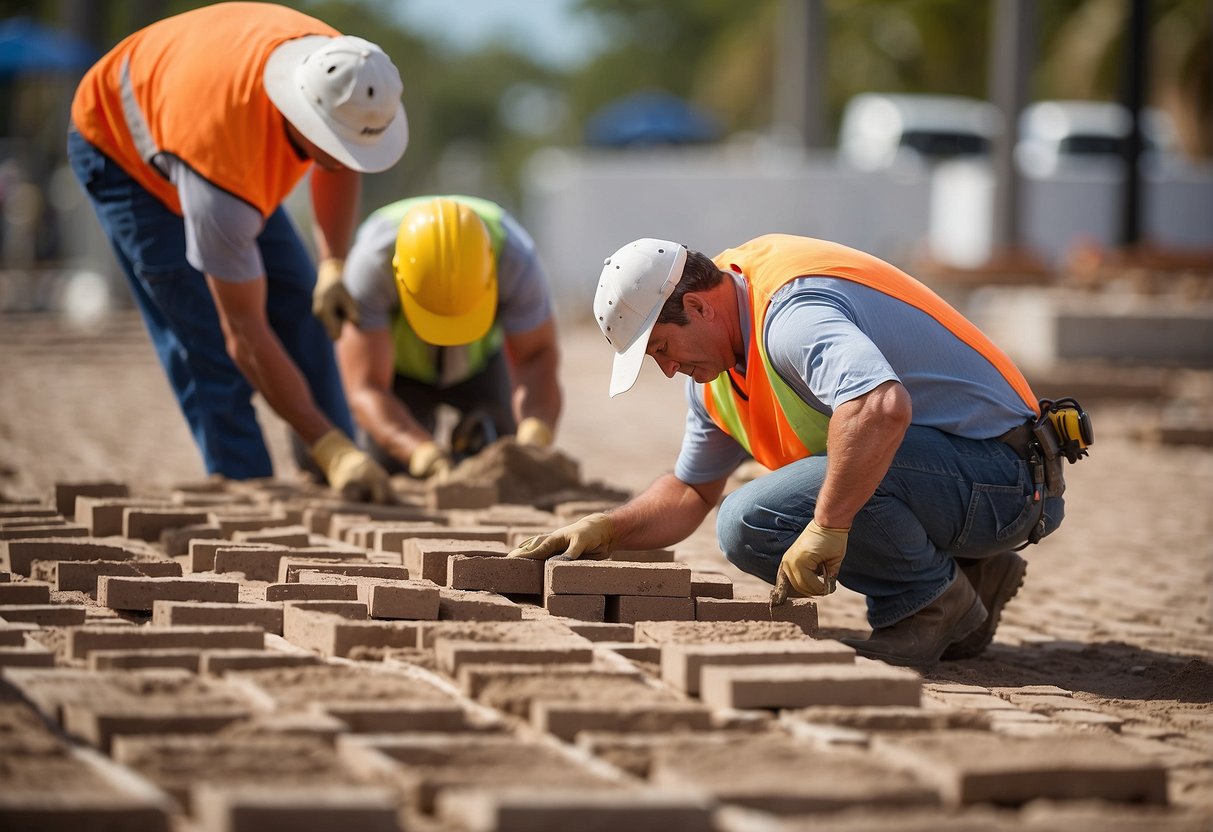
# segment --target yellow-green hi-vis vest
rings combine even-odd
[[[826,449],[829,417],[809,406],[778,374],[771,365],[763,339],[766,315],[772,295],[785,284],[800,277],[827,276],[849,280],[876,290],[925,312],[993,365],[1031,410],[1039,415],[1038,403],[1022,373],[980,330],[926,286],[895,267],[871,255],[835,243],[796,236],[772,234],[761,237],[717,255],[713,261],[722,270],[735,270],[745,276],[749,291],[751,322],[745,377],[730,369],[701,387],[705,408],[713,422],[746,449],[759,462],[772,470]]]
[[[490,359],[503,347],[504,333],[496,321],[482,338],[465,345],[438,347],[422,340],[413,330],[401,310],[397,308],[392,326],[395,370],[399,375],[429,384],[448,386],[471,377],[484,369]],[[494,256],[499,260],[506,237],[503,221],[504,209],[489,200],[461,195],[448,195],[441,198],[451,199],[472,209],[483,222],[488,232]],[[372,213],[371,217],[391,220],[398,225],[411,208],[438,197],[425,196],[408,198],[384,206]],[[437,365],[440,350],[442,354],[442,369]]]

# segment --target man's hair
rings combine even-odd
[[[710,258],[700,252],[688,249],[687,257],[681,279],[670,296],[665,302],[658,316],[656,323],[672,323],[683,327],[690,321],[683,308],[683,298],[689,292],[696,292],[709,290],[719,285],[724,275]]]

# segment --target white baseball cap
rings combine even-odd
[[[408,141],[408,122],[401,99],[403,85],[398,71],[389,57],[375,44],[358,37],[312,35],[289,40],[276,47],[268,58],[263,77],[266,93],[283,116],[311,142],[350,169],[362,172],[379,172],[392,166],[401,158]]]
[[[624,246],[605,261],[593,303],[594,313],[600,329],[616,352],[608,395],[613,397],[630,389],[637,379],[651,333],[663,306],[681,279],[687,257],[687,247],[670,241],[644,237]]]

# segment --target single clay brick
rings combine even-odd
[[[40,565],[50,563],[53,567],[53,580],[58,591],[80,591],[94,596],[97,590],[97,580],[101,575],[131,577],[182,577],[181,564],[175,561],[124,561],[102,560],[74,561],[39,561],[34,562],[35,571],[39,569]]]
[[[411,574],[405,567],[387,564],[355,563],[289,558],[283,558],[279,565],[278,581],[282,583],[298,582],[298,573],[304,570],[316,571],[355,576],[376,577],[395,580],[408,580]]]
[[[417,625],[411,622],[397,621],[353,621],[340,615],[311,611],[288,606],[284,611],[283,637],[292,643],[325,656],[347,657],[355,648],[376,647],[412,647],[417,643],[418,635]]]
[[[606,641],[595,644],[598,648],[612,651],[631,661],[658,665],[661,660],[661,646],[654,644],[640,644],[633,642],[615,642]]]
[[[606,832],[611,829],[632,832],[707,832],[719,828],[713,820],[715,805],[711,799],[700,793],[647,790],[594,790],[566,786],[546,787],[532,785],[510,789],[454,789],[437,794],[436,813],[442,820],[468,832],[548,832],[554,830],[583,830],[587,832]]]
[[[439,668],[453,676],[466,664],[549,664],[560,663],[586,664],[593,660],[593,651],[589,645],[570,644],[562,641],[554,641],[548,644],[511,642],[498,643],[471,641],[455,638],[439,637],[434,644]]]
[[[948,804],[994,803],[1016,805],[1035,800],[1099,800],[1163,804],[1167,803],[1167,771],[1162,761],[1148,758],[1107,736],[1069,734],[1030,738],[983,732],[952,731],[873,738],[873,752],[894,764],[908,766],[925,781],[935,784]]]
[[[663,681],[684,692],[693,695],[699,692],[702,669],[709,666],[794,665],[828,663],[854,664],[855,650],[837,641],[805,639],[796,641],[760,641],[754,642],[692,645],[684,644],[666,644],[661,647],[661,668]]]
[[[0,540],[14,540],[81,537],[88,537],[89,531],[87,527],[63,523],[48,524],[0,527]]]
[[[49,604],[51,600],[49,583],[31,582],[10,583],[0,584],[0,606],[16,604]]]
[[[605,621],[606,595],[565,595],[545,594],[544,599],[544,606],[551,615],[561,617],[581,620],[588,622],[601,622]]]
[[[283,602],[284,616],[284,623],[291,611],[321,613],[338,615],[350,620],[363,621],[368,619],[368,612],[365,604],[355,601],[315,600],[291,600]]]
[[[190,545],[193,540],[218,540],[222,538],[221,530],[216,526],[209,524],[192,524],[164,530],[160,537],[160,544],[167,556],[174,557],[188,554]]]
[[[373,583],[358,583],[357,588],[357,598],[367,606],[371,618],[381,619],[437,620],[439,616],[440,596],[438,588],[420,581],[377,581]]]
[[[612,561],[646,563],[675,563],[675,553],[673,549],[652,549],[650,550],[612,550],[609,554],[607,559]]]
[[[920,706],[921,677],[912,671],[875,662],[835,664],[735,667],[727,666],[709,666],[702,668],[700,678],[701,700],[714,707],[733,708],[793,708],[821,705],[884,706]]]
[[[772,607],[767,599],[731,599],[708,597],[696,598],[696,619],[702,621],[788,621],[799,626],[804,633],[812,636],[817,630],[817,614],[815,602],[811,599],[803,598],[789,599],[783,604]]]
[[[638,622],[635,627],[635,641],[642,643],[686,643],[690,644],[784,640],[802,640],[806,635],[795,625],[785,622],[695,622]]]
[[[611,622],[632,623],[643,621],[693,621],[695,616],[695,599],[688,597],[676,597],[620,595],[606,597],[606,620]]]
[[[544,575],[544,566],[542,562],[523,558],[489,557],[473,557],[465,555],[452,555],[448,560],[447,586],[454,589],[491,591],[504,594],[508,593],[540,595],[543,591]]]
[[[200,672],[205,674],[220,675],[228,671],[240,671],[307,666],[319,663],[321,659],[312,653],[289,653],[278,650],[206,650],[201,653]]]
[[[479,509],[490,507],[498,501],[497,485],[467,482],[447,481],[440,482],[435,481],[427,484],[426,504],[430,510]]]
[[[634,563],[602,561],[565,560],[558,557],[546,562],[546,592],[554,594],[587,594],[680,597],[690,597],[690,567],[680,563]]]
[[[0,569],[22,575],[29,575],[34,560],[92,560],[96,559],[125,560],[150,551],[140,548],[140,544],[115,540],[103,541],[92,538],[43,538],[45,539],[0,541]]]
[[[562,622],[574,633],[583,637],[592,642],[629,642],[633,640],[634,634],[634,625],[625,623],[606,623],[583,620],[573,620],[573,617],[567,617],[571,620]],[[571,597],[593,597],[591,596],[567,596]]]
[[[0,646],[0,670],[7,668],[55,668],[55,652],[36,647],[23,645],[15,647],[7,646]],[[5,813],[0,809],[0,828],[4,828]]]
[[[403,562],[413,577],[431,581],[441,586],[446,585],[448,574],[448,560],[456,554],[474,557],[491,557],[505,555],[509,550],[503,542],[484,540],[458,539],[448,538],[410,538],[405,540],[402,545]]]
[[[263,832],[267,830],[296,830],[300,832],[319,832],[323,830],[358,830],[362,832],[401,832],[396,796],[387,788],[367,786],[274,783],[270,784],[228,783],[212,784],[206,783],[191,790],[193,813],[198,819],[198,832]]]
[[[358,601],[357,585],[282,583],[273,583],[265,587],[265,601],[270,602],[299,601]]]
[[[489,592],[440,588],[439,620],[491,621],[516,621],[522,619],[522,608],[518,605],[500,595]]]
[[[156,650],[97,650],[90,653],[88,659],[89,670],[99,671],[158,668],[179,668],[194,673],[199,671],[202,650],[198,648],[179,648]]]
[[[132,507],[174,509],[173,504],[163,500],[140,498],[105,498],[78,496],[76,500],[75,522],[89,528],[93,537],[104,537],[122,535],[124,513],[126,509]]]
[[[76,500],[78,496],[83,496],[99,498],[123,498],[128,496],[129,492],[127,485],[123,483],[111,481],[92,481],[90,482],[55,482],[54,487],[54,502],[59,513],[65,517],[74,517]]]
[[[308,531],[300,525],[289,524],[276,528],[266,528],[242,530],[237,530],[232,533],[232,542],[251,542],[266,543],[284,547],[305,547],[310,545],[310,536]]]
[[[78,626],[85,623],[86,608],[80,605],[47,604],[11,605],[0,605],[0,617],[11,623],[28,623],[44,627],[61,627]]]
[[[733,582],[726,576],[720,573],[693,571],[691,578],[691,596],[698,598],[702,597],[726,599],[733,599]]]
[[[285,558],[299,556],[294,550],[275,544],[264,544],[267,548],[250,549],[232,546],[221,546],[214,550],[213,571],[217,573],[242,573],[248,581],[274,582],[278,579],[281,561]]]
[[[154,542],[159,541],[161,533],[168,529],[194,524],[205,524],[208,520],[207,512],[186,510],[179,508],[151,508],[129,507],[123,510],[123,518],[122,535],[129,538]]]
[[[282,631],[282,608],[280,604],[222,603],[164,600],[156,600],[153,605],[152,624],[159,626],[201,625],[206,626],[256,626],[268,633],[280,635]]]
[[[711,728],[709,709],[695,703],[631,702],[564,702],[553,699],[533,701],[531,707],[531,721],[538,730],[546,731],[565,741],[572,741],[580,731],[605,731],[625,733],[660,733],[682,731],[705,731]]]
[[[432,651],[438,638],[448,638],[469,641],[492,642],[550,643],[555,639],[572,639],[574,635],[568,628],[552,620],[515,620],[505,621],[455,621],[419,622],[419,639],[417,647]],[[585,642],[576,641],[579,645]]]
[[[63,726],[65,731],[86,741],[107,753],[115,736],[158,734],[216,733],[231,724],[245,720],[251,715],[248,707],[235,701],[233,697],[226,701],[191,701],[189,710],[161,705],[153,710],[149,707],[134,707],[128,702],[109,703],[103,700],[96,703],[65,704],[63,708]]]
[[[208,522],[219,526],[224,536],[233,539],[236,533],[242,531],[258,531],[268,529],[275,529],[294,525],[292,519],[261,512],[249,513],[230,513],[231,509],[225,511],[213,511],[208,514]]]
[[[261,550],[277,548],[267,544],[253,543],[235,544],[225,539],[197,539],[191,541],[189,545],[189,566],[191,572],[200,572],[213,571],[215,566],[215,554],[218,549],[232,550],[236,549],[245,550]]]
[[[100,605],[114,609],[143,611],[152,612],[154,600],[199,601],[234,603],[239,602],[239,586],[237,582],[175,577],[164,578],[99,576],[97,586],[97,600]]]
[[[24,623],[15,623],[0,621],[0,647],[23,647],[26,643],[26,633],[31,634],[38,629],[35,625]]]
[[[85,659],[91,651],[101,649],[156,649],[196,647],[210,649],[231,648],[260,649],[264,648],[265,634],[261,629],[253,627],[175,627],[165,628],[148,625],[123,627],[86,625],[67,630],[67,653],[70,658]]]
[[[317,703],[316,709],[341,721],[349,731],[362,734],[397,733],[402,732],[453,732],[464,731],[469,727],[466,712],[453,700],[448,701],[420,702],[398,701],[391,702]]]

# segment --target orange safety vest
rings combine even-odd
[[[873,256],[836,243],[797,236],[768,234],[720,254],[713,260],[720,269],[742,272],[748,283],[751,323],[746,362],[747,374],[743,376],[731,369],[701,387],[705,408],[714,423],[742,445],[760,463],[772,470],[826,449],[829,416],[811,408],[772,368],[763,340],[765,319],[772,295],[785,284],[800,277],[826,276],[854,281],[906,303],[927,314],[991,363],[1032,411],[1039,416],[1039,406],[1024,376],[1005,354],[975,326],[925,285],[888,263]]]
[[[337,36],[341,33],[319,20],[278,5],[254,2],[232,2],[209,6],[161,20],[128,36],[89,70],[79,84],[70,115],[78,132],[179,216],[181,209],[176,189],[151,161],[159,153],[174,155],[209,182],[256,207],[264,217],[272,213],[308,170],[311,160],[300,159],[287,137],[284,119],[264,92],[263,73],[269,54],[283,42],[307,35]]]

